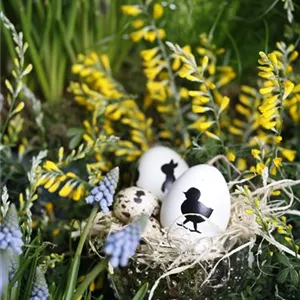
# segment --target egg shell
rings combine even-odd
[[[180,156],[180,155],[173,150],[167,147],[161,146],[155,146],[144,153],[140,159],[138,168],[139,176],[136,185],[144,189],[148,190],[156,196],[162,201],[163,201],[174,181],[183,173],[188,169],[188,165]]]
[[[162,237],[161,226],[159,222],[153,217],[150,217],[148,221],[145,229],[142,236],[148,238],[160,238]]]
[[[142,214],[146,214],[150,216],[153,215],[157,215],[160,209],[160,207],[158,199],[148,191],[137,187],[130,187],[120,191],[115,197],[113,212],[116,217],[123,222],[128,223],[132,221],[136,217]]]
[[[204,164],[192,167],[179,177],[173,185],[162,205],[160,219],[162,227],[168,227],[173,234],[185,238],[206,237],[210,237],[218,235],[226,230],[230,216],[231,201],[228,187],[224,177],[218,169],[209,165]],[[189,214],[199,214],[197,215],[186,215]],[[204,216],[208,219],[206,219],[200,216]]]

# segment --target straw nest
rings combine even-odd
[[[268,169],[264,170],[262,177],[263,184],[259,187],[254,186],[249,179],[243,179],[234,166],[223,157],[217,157],[208,163],[213,164],[219,159],[224,159],[230,167],[235,169],[238,175],[235,180],[227,183],[231,194],[231,215],[228,228],[217,236],[197,239],[182,239],[171,234],[169,228],[162,229],[161,234],[152,235],[150,231],[146,231],[143,236],[142,242],[131,264],[138,273],[140,269],[147,270],[155,270],[155,280],[149,292],[149,299],[153,299],[154,293],[162,279],[166,278],[170,282],[170,277],[178,276],[190,272],[190,276],[194,276],[193,280],[199,281],[195,284],[200,289],[208,285],[217,288],[224,285],[224,281],[216,280],[216,274],[222,269],[224,274],[224,261],[227,265],[226,278],[230,278],[230,261],[234,256],[236,260],[238,253],[243,253],[243,259],[247,260],[246,265],[251,265],[254,260],[251,250],[258,235],[274,245],[280,250],[290,254],[295,255],[293,251],[276,241],[272,234],[276,228],[270,226],[267,231],[257,222],[258,215],[262,218],[279,217],[285,214],[299,214],[290,208],[296,199],[291,188],[293,185],[300,184],[300,180],[296,181],[286,179],[278,181],[272,181],[268,176]],[[115,231],[124,226],[121,222],[111,214],[105,215],[99,212],[95,220],[91,234],[103,240],[111,232]],[[282,199],[270,201],[270,196],[274,190],[279,190],[290,199],[289,203]],[[254,213],[248,213],[253,208],[251,201],[259,201]],[[243,184],[248,184],[248,195],[244,194]],[[92,249],[96,250],[95,245],[91,242]],[[201,277],[196,271],[201,269]]]

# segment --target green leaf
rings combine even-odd
[[[280,271],[277,276],[277,278],[276,278],[279,283],[283,283],[285,282],[290,271],[290,269],[288,268],[287,268],[280,270]]]
[[[79,135],[75,135],[70,141],[69,144],[69,148],[72,149],[76,148],[80,142],[82,138],[82,135],[81,134],[77,134]]]
[[[148,282],[147,282],[143,284],[140,288],[136,295],[134,296],[133,300],[143,300],[146,295],[148,290],[149,284]]]
[[[299,276],[298,272],[294,269],[293,268],[290,272],[290,274],[291,280],[294,286],[298,286],[299,282]]]
[[[277,252],[276,256],[279,262],[282,264],[286,266],[290,266],[290,264],[289,260],[284,254],[278,253]]]
[[[67,136],[70,137],[71,137],[78,134],[82,134],[84,131],[82,128],[74,127],[70,128],[67,130]]]

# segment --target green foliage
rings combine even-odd
[[[60,103],[65,92],[66,79],[70,77],[70,65],[75,62],[77,53],[86,53],[93,50],[100,51],[107,51],[114,62],[113,68],[117,71],[121,63],[129,48],[129,43],[123,39],[123,31],[126,25],[126,21],[120,14],[119,9],[121,1],[109,1],[105,0],[97,1],[87,1],[83,0],[65,1],[58,0],[48,1],[39,1],[14,0],[12,1],[1,1],[0,9],[5,13],[24,34],[25,38],[30,45],[29,53],[34,69],[34,74],[29,81],[29,85],[37,92],[42,92],[43,98],[52,103]],[[12,40],[9,34],[3,29],[3,41],[9,53],[6,53],[12,60],[15,54]]]

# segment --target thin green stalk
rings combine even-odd
[[[49,98],[50,90],[49,92],[49,87],[47,81],[46,73],[41,62],[40,58],[39,53],[36,48],[31,36],[24,12],[24,10],[21,6],[21,11],[20,15],[22,26],[24,33],[26,39],[29,45],[30,45],[29,50],[30,55],[40,84],[43,92],[46,98]]]
[[[212,27],[208,35],[208,40],[211,42],[213,38],[213,35],[218,23],[219,23],[221,17],[224,11],[227,4],[228,3],[224,1],[221,5],[221,7],[218,14]]]
[[[99,274],[100,273],[106,269],[107,261],[105,260],[103,260],[98,263],[86,277],[82,283],[78,286],[75,293],[73,297],[73,300],[75,300],[81,296],[86,290],[89,286],[95,279]]]
[[[37,264],[38,257],[36,256],[31,266],[29,275],[27,279],[25,293],[23,294],[24,298],[24,299],[28,299],[30,296],[33,283],[35,275]]]
[[[66,30],[64,25],[61,19],[60,21],[59,19],[58,23],[62,38],[62,41],[69,56],[69,58],[73,65],[76,61],[76,55],[71,43],[71,41],[67,38],[65,38],[66,34]]]
[[[67,286],[64,298],[64,300],[72,300],[76,284],[76,280],[77,280],[80,263],[80,257],[85,243],[88,235],[90,232],[93,222],[98,210],[98,206],[94,206],[92,210],[83,232],[81,236],[71,265],[70,272],[68,277]]]
[[[45,15],[43,4],[41,1],[43,0],[37,0],[35,1],[39,17],[42,20],[40,21],[44,21]]]
[[[77,15],[78,3],[80,2],[77,0],[73,0],[72,3],[71,8],[69,11],[68,18],[68,22],[66,38],[67,38],[68,42],[72,42],[71,41],[74,35],[74,31],[76,23]]]
[[[238,77],[240,80],[242,73],[242,62],[239,50],[237,45],[234,39],[230,33],[231,32],[227,31],[227,34],[232,44],[234,51],[236,55],[238,70]]]
[[[58,65],[60,64],[59,55],[60,50],[60,45],[59,36],[55,34],[53,36],[52,43],[51,60],[52,62],[49,70],[48,71],[50,74],[50,84],[51,90],[49,100],[52,104],[60,100],[56,98],[58,93],[57,94],[58,85],[57,87],[58,71]]]
[[[87,51],[89,45],[88,40],[88,34],[89,36],[88,27],[88,15],[87,1],[84,1],[82,5],[83,5],[83,9],[82,26],[82,35],[83,41],[84,51]]]

